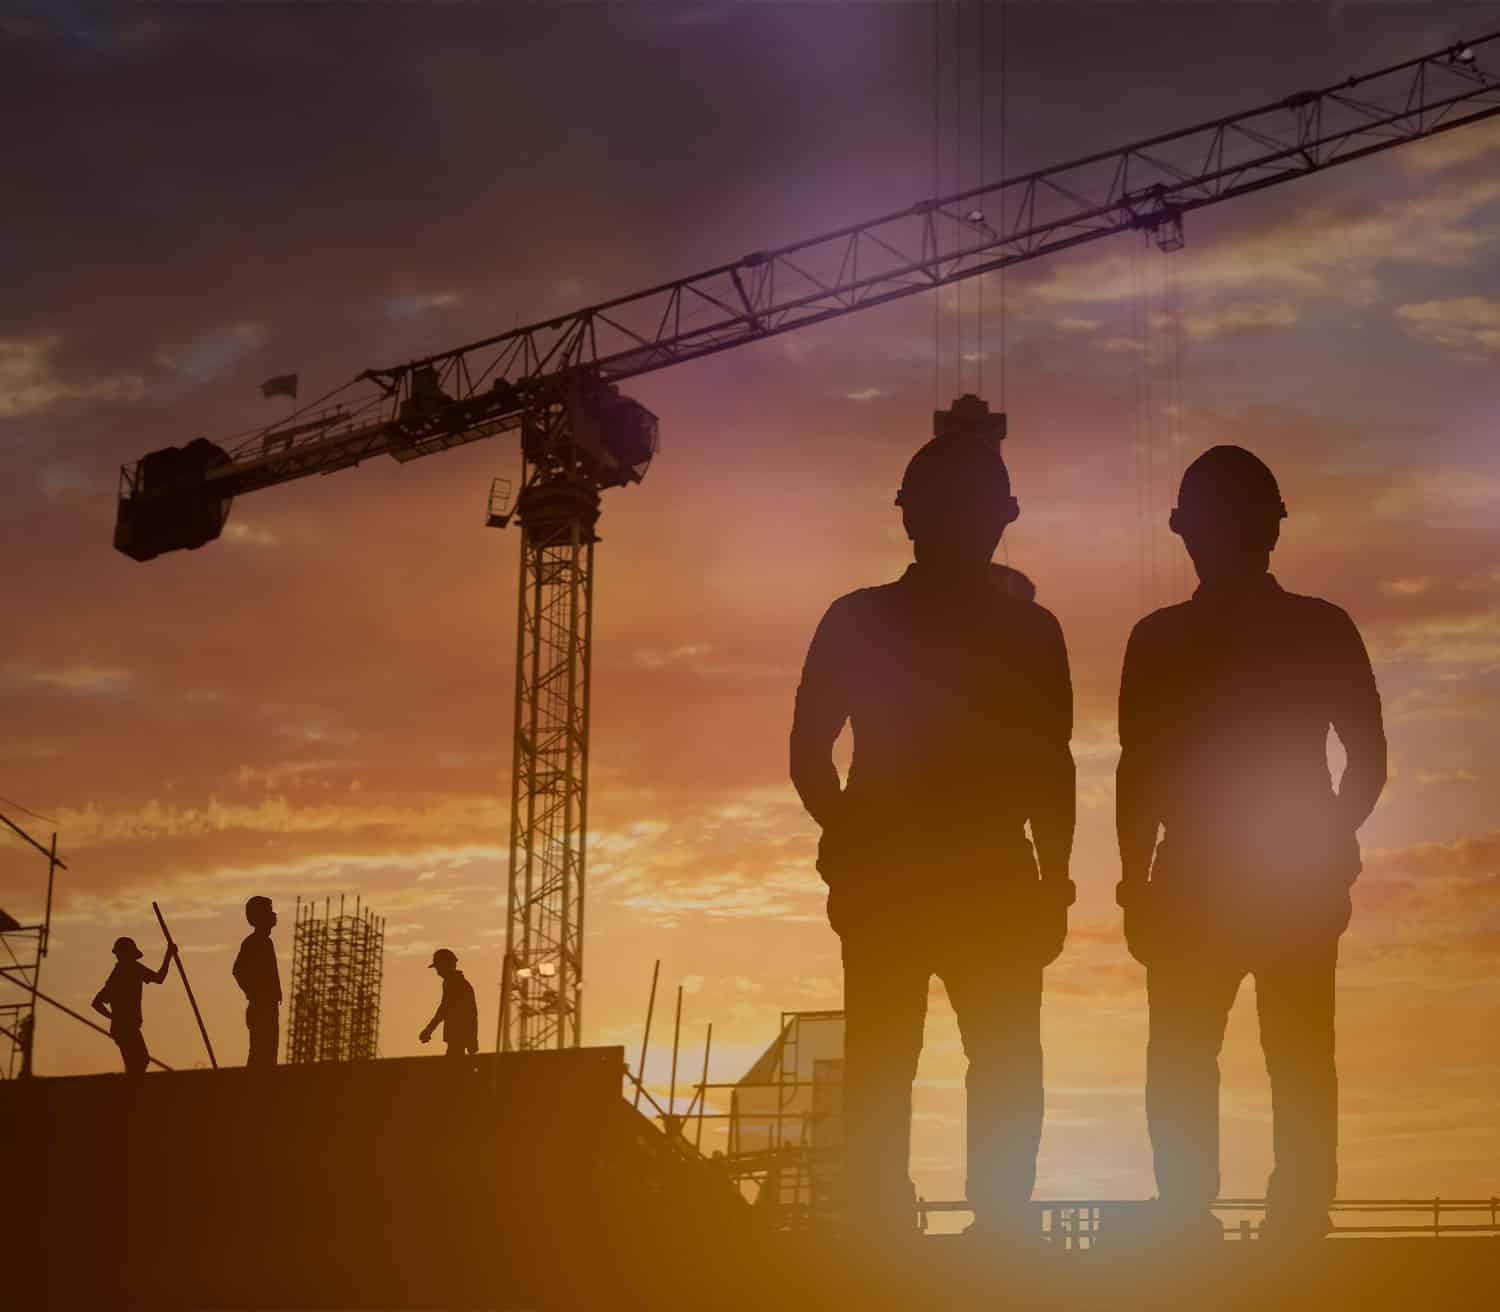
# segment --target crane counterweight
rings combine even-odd
[[[167,447],[147,455],[126,475],[133,478],[133,486],[121,488],[114,539],[116,549],[138,561],[147,561],[167,551],[198,548],[219,537],[227,520],[232,497],[210,482],[210,474],[230,468],[234,462],[228,453],[207,439],[199,436],[182,447]]]

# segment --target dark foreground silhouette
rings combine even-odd
[[[1222,1243],[1215,1249],[1153,1251],[1108,1241],[1096,1251],[1021,1253],[967,1236],[845,1248],[818,1234],[768,1234],[719,1168],[660,1130],[622,1098],[622,1048],[480,1055],[471,1066],[419,1058],[297,1064],[277,1069],[274,1098],[258,1072],[235,1069],[180,1071],[127,1080],[111,1075],[0,1081],[0,1158],[27,1188],[6,1213],[11,1252],[4,1307],[22,1309],[535,1309],[539,1310],[703,1308],[721,1312],[819,1312],[844,1308],[1039,1309],[1390,1309],[1488,1307],[1500,1263],[1500,1239],[1329,1241],[1308,1252],[1269,1251],[1262,1243]],[[155,1187],[148,1206],[121,1206],[120,1182],[148,1178]]]
[[[1349,889],[1361,869],[1356,830],[1371,812],[1386,780],[1386,751],[1378,692],[1361,638],[1347,614],[1329,602],[1285,592],[1267,570],[1285,510],[1272,472],[1242,447],[1215,447],[1187,468],[1172,518],[1202,582],[1190,601],[1147,615],[1130,635],[1120,690],[1117,813],[1123,877],[1118,890],[1130,952],[1147,967],[1150,1025],[1147,1067],[1147,1111],[1159,1194],[1168,1223],[1188,1232],[1218,1230],[1207,1209],[1219,1186],[1218,1056],[1229,1012],[1244,975],[1255,976],[1261,1033],[1273,1097],[1275,1168],[1268,1187],[1266,1234],[1302,1237],[1324,1234],[1337,1180],[1337,1084],[1334,1060],[1334,980],[1339,937],[1350,919]],[[1330,725],[1348,754],[1340,788],[1334,791],[1326,759]]]
[[[914,1196],[908,1172],[912,1083],[920,1052],[930,976],[942,977],[956,1013],[968,1059],[968,1194],[979,1227],[1017,1231],[1033,1186],[1043,1110],[1040,1008],[1043,969],[1061,950],[1074,888],[1067,875],[1074,827],[1074,767],[1070,752],[1072,697],[1065,645],[1055,617],[1034,602],[1025,578],[990,562],[1004,529],[1018,514],[987,407],[970,396],[937,417],[939,435],[912,458],[897,498],[916,559],[898,581],[848,594],[832,604],[813,636],[798,691],[790,745],[792,779],[808,812],[823,827],[817,866],[829,888],[828,915],[842,942],[846,1027],[844,1107],[846,1213],[857,1230],[902,1233],[914,1228]],[[854,754],[845,789],[832,762],[832,747],[846,722],[853,726]]]

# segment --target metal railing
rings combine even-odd
[[[1477,1199],[1445,1199],[1437,1196],[1423,1199],[1352,1199],[1335,1201],[1329,1209],[1332,1239],[1500,1236],[1500,1197]],[[1062,1249],[1078,1251],[1129,1244],[1148,1227],[1153,1202],[1136,1200],[1044,1200],[1033,1203],[1041,1233]],[[1267,1206],[1264,1199],[1229,1198],[1216,1200],[1212,1210],[1223,1225],[1225,1241],[1255,1241]],[[923,1230],[932,1214],[970,1212],[967,1201],[918,1201],[917,1209]]]

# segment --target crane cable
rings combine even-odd
[[[1185,429],[1187,408],[1183,379],[1183,329],[1181,307],[1181,281],[1176,260],[1185,257],[1180,249],[1168,266],[1169,303],[1168,312],[1172,338],[1172,462],[1175,486],[1184,472],[1187,458]],[[1178,550],[1174,554],[1178,574],[1176,591],[1179,597],[1188,591],[1191,583],[1191,574],[1185,552]]]
[[[1140,603],[1143,610],[1151,610],[1169,600],[1177,600],[1191,590],[1192,572],[1180,544],[1173,543],[1164,524],[1187,460],[1185,418],[1181,279],[1175,265],[1181,250],[1160,249],[1150,252],[1151,234],[1145,231],[1140,242],[1132,246],[1130,267],[1131,343],[1134,355],[1135,411],[1133,433],[1139,554]],[[1159,260],[1159,273],[1146,265]]]
[[[944,153],[951,155],[951,190],[985,186],[989,181],[986,147],[986,122],[989,106],[986,0],[976,0],[974,24],[977,28],[974,106],[974,148],[970,169],[965,168],[963,31],[965,27],[963,0],[932,0],[932,194],[935,199],[945,193]],[[1007,3],[1001,0],[998,42],[999,76],[999,181],[1006,177],[1007,125]],[[974,350],[976,393],[983,394],[987,313],[984,275],[975,279]],[[939,287],[933,304],[933,408],[941,408],[946,341],[942,323],[944,290]],[[955,396],[965,391],[964,323],[966,299],[963,281],[956,286],[952,355]],[[1004,265],[999,270],[999,410],[1003,410],[1006,397],[1007,290]],[[951,84],[952,133],[945,131],[945,115],[950,97],[945,81],[945,63]],[[951,29],[945,32],[943,14],[945,3],[955,7]],[[1004,194],[998,200],[1001,235],[1004,231]],[[939,215],[934,217],[934,237],[938,234]]]
[[[941,193],[940,150],[941,128],[941,0],[933,0],[932,8],[933,36],[932,106],[933,110],[932,163],[933,177],[931,194],[935,200]],[[933,299],[933,411],[941,409],[940,390],[941,350],[941,290]],[[936,253],[937,218],[934,211],[931,220],[934,237],[934,257]]]

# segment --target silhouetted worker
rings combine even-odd
[[[264,896],[252,896],[245,904],[246,919],[253,931],[244,938],[233,966],[233,976],[247,999],[246,1017],[249,1045],[246,1067],[267,1067],[276,1065],[279,1042],[279,1010],[282,999],[279,971],[271,930],[278,922],[271,900]]]
[[[31,1078],[33,1071],[34,1015],[28,1014],[22,1018],[17,1027],[17,1039],[21,1053],[20,1078]]]
[[[120,1050],[126,1073],[134,1076],[146,1072],[150,1057],[142,1033],[142,993],[144,983],[162,984],[177,950],[175,944],[169,944],[159,969],[155,973],[141,964],[142,953],[132,938],[123,935],[115,941],[112,951],[117,961],[104,985],[91,1001],[93,1009],[109,1020],[109,1031]]]
[[[430,968],[437,971],[442,981],[442,996],[437,1010],[418,1036],[422,1043],[427,1043],[438,1025],[442,1023],[448,1057],[460,1057],[478,1053],[478,1024],[476,999],[472,987],[457,966],[457,957],[450,949],[440,948],[434,952]]]
[[[1150,1027],[1147,1066],[1147,1110],[1162,1217],[1168,1232],[1217,1238],[1220,1230],[1208,1207],[1219,1188],[1218,1059],[1228,1015],[1244,975],[1253,974],[1273,1103],[1275,1168],[1268,1186],[1265,1237],[1324,1235],[1336,1184],[1337,1086],[1334,1058],[1334,986],[1338,941],[1350,915],[1349,890],[1361,867],[1356,831],[1373,810],[1387,776],[1380,698],[1362,640],[1347,613],[1326,601],[1285,592],[1267,570],[1285,510],[1274,475],[1259,459],[1239,446],[1217,446],[1202,454],[1185,472],[1170,524],[1183,540],[1202,584],[1189,601],[1156,611],[1137,624],[1128,643],[1120,692],[1117,818],[1123,877],[1117,892],[1130,951],[1147,969]],[[1346,750],[1347,766],[1335,792],[1326,757],[1330,725]]]
[[[922,1042],[930,976],[940,975],[954,1007],[968,1060],[967,1193],[978,1231],[1019,1238],[1025,1232],[1043,1116],[1040,1010],[1043,968],[1061,952],[1074,887],[1068,876],[1075,812],[1071,685],[1063,634],[1051,613],[1034,603],[1025,576],[990,562],[1004,529],[1020,512],[997,446],[1003,421],[974,396],[935,416],[935,437],[908,464],[897,499],[916,560],[897,581],[848,593],[834,602],[817,627],[804,665],[790,739],[791,778],[807,810],[822,827],[817,866],[829,889],[828,918],[841,939],[846,1017],[844,1119],[849,1220],[857,1232],[899,1236],[914,1230],[914,1195],[909,1175],[911,1091]],[[855,752],[842,790],[831,750],[846,721],[852,725]]]

